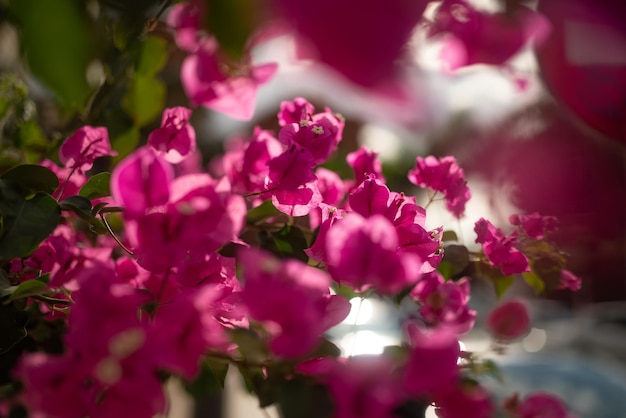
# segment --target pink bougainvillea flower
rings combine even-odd
[[[540,42],[548,35],[550,28],[548,20],[542,15],[525,6],[517,4],[505,12],[490,14],[477,10],[467,0],[445,0],[438,7],[429,28],[429,36],[445,34],[442,57],[446,62],[449,70],[454,70],[463,66],[481,63],[496,65],[502,64],[514,55],[531,39]]]
[[[191,110],[184,107],[166,108],[162,116],[161,127],[152,131],[148,137],[148,145],[155,149],[159,153],[164,154],[164,159],[170,163],[177,164],[186,158],[196,150],[196,136],[195,131],[189,123],[189,119],[191,115]]]
[[[154,207],[165,205],[169,199],[170,193],[169,185],[173,178],[173,171],[171,166],[155,153],[153,149],[146,147],[141,147],[128,156],[116,166],[111,175],[111,194],[116,204],[124,207],[126,216],[133,217],[142,215]]]
[[[282,212],[295,217],[308,215],[314,209],[318,208],[322,200],[322,196],[317,185],[317,180],[299,186],[297,189],[277,189],[272,192],[272,202],[276,208]]]
[[[436,413],[439,418],[465,418],[469,417],[476,418],[489,418],[493,417],[494,409],[489,392],[481,386],[469,384],[465,385],[461,384],[435,396]]]
[[[198,47],[200,43],[200,37],[199,32],[201,25],[201,19],[204,14],[204,2],[196,0],[188,0],[188,1],[176,4],[172,6],[167,17],[167,25],[175,30],[175,41],[179,48],[189,52],[194,52]]]
[[[352,213],[333,224],[326,234],[326,256],[328,270],[336,281],[349,284],[359,292],[374,288],[381,293],[394,294],[414,284],[419,279],[422,262],[417,255],[411,253],[398,251],[398,238],[393,224],[382,215],[374,215],[368,218],[364,218],[356,213]]]
[[[40,165],[49,169],[56,174],[59,180],[59,185],[52,195],[56,197],[60,201],[68,197],[78,195],[80,189],[87,181],[87,177],[82,173],[74,170],[73,174],[71,168],[58,167],[54,162],[46,159],[41,162]],[[61,195],[58,194],[62,191]]]
[[[232,185],[233,191],[242,194],[255,193],[265,190],[265,186],[266,178],[270,172],[267,162],[283,153],[283,147],[270,131],[265,130],[255,127],[252,140],[243,142],[237,138],[226,143],[227,151],[220,161],[225,175],[230,179]]]
[[[455,217],[459,218],[463,216],[466,202],[472,197],[467,184],[464,173],[462,168],[458,166],[454,157],[450,156],[439,158],[429,156],[425,158],[417,157],[416,162],[416,167],[408,173],[408,178],[412,183],[444,194],[446,207]]]
[[[459,369],[457,363],[460,353],[460,347],[455,334],[444,328],[438,328],[428,331],[420,328],[415,324],[409,323],[407,327],[411,350],[406,366],[403,384],[405,391],[409,394],[415,396],[431,396],[449,391],[456,387],[459,376]]]
[[[355,177],[354,186],[358,187],[369,175],[379,180],[384,183],[385,181],[382,170],[382,163],[377,157],[377,153],[368,150],[362,146],[359,150],[349,153],[346,158],[347,163],[353,170]]]
[[[512,225],[519,226],[524,233],[530,238],[540,240],[544,238],[547,233],[557,230],[558,226],[558,218],[551,216],[543,216],[536,212],[528,215],[524,215],[514,214],[509,217],[509,221]]]
[[[78,130],[64,141],[59,150],[59,158],[62,164],[71,169],[77,169],[83,172],[90,169],[93,165],[94,160],[99,157],[118,155],[111,148],[107,129],[103,127],[84,126]]]
[[[250,120],[254,112],[258,87],[268,81],[273,76],[277,69],[277,63],[269,63],[258,65],[244,65],[228,74],[222,70],[222,64],[218,56],[218,44],[213,38],[204,38],[196,52],[187,57],[181,66],[181,82],[186,93],[193,105],[201,105],[240,120]]]
[[[319,229],[315,241],[311,247],[305,250],[306,254],[314,260],[324,263],[327,263],[326,235],[334,223],[338,220],[343,218],[345,212],[344,211],[322,203],[319,208],[321,215]]]
[[[444,325],[458,334],[463,334],[469,332],[474,324],[477,313],[469,308],[470,291],[469,282],[466,277],[457,282],[447,281],[436,271],[430,273],[424,274],[410,294],[412,299],[421,304],[419,312],[426,322],[433,325]]]
[[[295,190],[305,184],[316,180],[313,168],[315,164],[311,155],[306,149],[294,144],[278,156],[268,161],[267,164],[269,168],[267,190],[279,188],[285,190]]]
[[[301,97],[297,97],[292,101],[283,101],[280,105],[280,110],[277,116],[279,124],[282,127],[293,123],[298,124],[302,121],[309,121],[314,111],[314,107],[305,99]]]
[[[492,265],[500,269],[506,275],[522,273],[530,271],[528,260],[524,254],[515,248],[516,241],[518,236],[517,231],[513,231],[509,236],[505,236],[502,230],[496,227],[488,221],[482,218],[476,222],[474,230],[477,234],[476,243],[482,244],[483,251]]]
[[[350,310],[350,303],[341,296],[329,295],[330,278],[326,273],[296,260],[279,260],[267,253],[252,248],[240,251],[238,258],[242,266],[244,287],[241,295],[252,319],[265,323],[272,334],[269,346],[275,354],[287,358],[294,358],[307,354],[320,342],[322,333],[345,318]]]
[[[517,406],[515,411],[516,417],[523,418],[574,418],[573,415],[569,414],[568,410],[564,403],[558,398],[552,394],[541,392],[535,392],[525,397]]]
[[[365,86],[373,86],[379,84],[395,75],[395,65],[420,18],[428,1],[398,0],[387,1],[367,0],[359,3],[358,7],[350,0],[321,0],[314,2],[296,2],[289,0],[275,0],[279,10],[288,22],[292,24],[303,40],[300,50],[307,49],[316,57],[352,81]]]
[[[486,319],[486,326],[490,333],[497,339],[508,341],[519,339],[527,335],[530,329],[530,318],[528,309],[523,302],[516,300],[510,300],[500,304],[489,313]]]
[[[210,350],[222,351],[228,347],[229,341],[222,326],[215,317],[215,302],[220,296],[219,289],[214,285],[202,285],[202,286],[189,290],[178,295],[169,303],[159,307],[151,330],[153,343],[158,345],[157,355],[159,363],[163,368],[180,374],[190,380],[199,372],[201,356]]]
[[[572,291],[577,291],[581,289],[582,285],[582,279],[574,274],[570,270],[563,269],[560,273],[560,281],[557,289],[568,289]]]
[[[402,401],[401,393],[398,380],[393,374],[393,364],[391,360],[382,356],[357,356],[348,358],[345,362],[335,361],[331,369],[327,374],[325,379],[335,406],[334,418],[391,418],[395,417],[394,411]]]
[[[297,123],[286,124],[279,132],[278,139],[287,146],[295,143],[310,152],[316,165],[324,163],[328,158],[332,152],[336,150],[338,144],[342,138],[344,124],[343,120],[339,118],[328,110],[309,116],[305,119],[301,120]]]

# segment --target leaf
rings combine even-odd
[[[148,36],[142,44],[138,57],[136,68],[136,74],[150,77],[155,75],[163,68],[167,61],[168,57],[168,45],[166,41],[161,38],[154,36]]]
[[[545,285],[543,281],[538,275],[533,272],[527,272],[522,274],[523,277],[526,283],[538,294],[542,293],[545,288]]]
[[[111,174],[107,172],[103,172],[95,175],[90,178],[85,185],[81,188],[78,195],[84,197],[90,200],[110,196],[110,178]]]
[[[329,418],[333,416],[333,404],[327,388],[325,385],[315,383],[309,378],[301,376],[295,376],[294,378],[282,381],[279,387],[277,399],[282,418]]]
[[[0,304],[0,335],[3,335],[0,339],[0,355],[7,353],[14,346],[27,336],[27,332],[25,326],[27,322],[28,318],[25,312],[16,309],[13,304],[4,305]]]
[[[224,388],[224,384],[229,365],[229,361],[225,359],[216,358],[208,356],[203,359],[201,366],[200,372],[196,378],[191,382],[186,382],[184,386],[187,392],[197,399],[200,399],[210,393],[220,391]]]
[[[251,209],[247,212],[246,219],[248,223],[255,224],[270,217],[279,215],[283,214],[279,210],[275,208],[270,198],[257,207]]]
[[[497,298],[500,299],[502,296],[514,282],[514,276],[508,276],[504,277],[496,278],[492,279]]]
[[[469,253],[468,249],[462,245],[447,245],[444,250],[444,256],[437,269],[445,279],[451,279],[465,271],[470,264]]]
[[[85,197],[81,196],[71,196],[59,202],[62,210],[71,211],[82,217],[86,219],[90,219],[93,217],[91,213],[92,206],[90,200]]]
[[[22,164],[12,168],[0,175],[0,179],[6,180],[10,180],[20,185],[23,189],[24,195],[29,195],[35,192],[43,192],[51,194],[56,190],[59,185],[59,181],[57,175],[47,168],[36,164]]]
[[[286,225],[278,231],[273,232],[263,231],[259,234],[259,240],[261,244],[261,248],[268,250],[280,258],[294,258],[304,262],[308,262],[308,257],[304,250],[309,247],[306,237],[301,229],[293,225]]]
[[[450,230],[446,230],[445,232],[444,230],[442,237],[442,241],[445,242],[451,241],[458,242],[458,237],[455,231]]]
[[[135,125],[121,134],[117,136],[112,139],[112,148],[119,154],[115,157],[113,157],[113,163],[116,163],[120,161],[134,150],[138,144],[140,139],[140,132],[139,128]]]
[[[237,345],[240,353],[245,359],[247,361],[255,363],[261,363],[269,358],[269,351],[266,344],[257,333],[253,332],[253,331],[241,328],[238,328],[230,331],[231,340]]]
[[[129,113],[137,126],[144,126],[153,121],[161,112],[165,104],[166,90],[165,86],[163,82],[151,76],[145,76],[136,74],[126,95],[123,100],[123,106]]]
[[[2,230],[0,237],[0,258],[24,257],[30,255],[39,245],[45,239],[54,231],[60,220],[60,207],[56,200],[47,194],[39,192],[29,199],[13,199],[7,200],[3,199],[4,190],[0,190],[0,215],[2,215]],[[0,181],[0,188],[6,182]]]
[[[89,30],[89,24],[83,2],[76,0],[12,0],[10,6],[19,21],[20,39],[29,67],[33,74],[55,93],[65,108],[79,110],[83,108],[90,93],[85,70],[94,55],[93,39]]]
[[[262,15],[259,5],[255,2],[247,0],[213,0],[206,5],[205,21],[209,32],[216,37],[222,51],[229,55],[231,59],[238,61],[243,57],[247,43],[254,29],[258,27],[258,16]]]
[[[45,292],[47,288],[46,282],[36,279],[32,279],[24,282],[17,286],[13,292],[12,292],[9,300],[12,301],[17,299],[24,298],[35,295],[39,295]]]
[[[335,344],[324,338],[322,341],[307,357],[311,358],[330,357],[338,357],[341,355],[341,351]]]

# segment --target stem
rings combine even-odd
[[[102,211],[99,215],[107,230],[112,237],[120,247],[122,249],[132,257],[135,254],[127,248],[121,241],[113,231],[105,217]]]
[[[360,314],[362,304],[364,300],[364,299],[361,295],[355,317],[354,322],[352,325],[352,331],[353,337],[351,342],[351,346],[348,355],[350,357],[352,357],[355,348],[357,336],[357,329],[358,321]]]
[[[63,194],[65,188],[71,177],[75,172],[77,170],[78,166],[74,166],[69,173],[61,187],[56,198],[57,201],[60,200],[60,199]]]

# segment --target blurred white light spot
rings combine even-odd
[[[461,341],[459,341],[459,345],[460,349],[461,352],[466,351],[466,344]],[[457,364],[461,364],[466,360],[462,359],[464,358],[460,356],[459,357],[457,360]]]
[[[351,309],[349,315],[341,323],[352,325],[360,325],[368,323],[371,320],[373,312],[373,305],[369,300],[358,297],[350,299]]]
[[[382,354],[386,346],[398,344],[398,339],[380,334],[376,332],[368,330],[359,330],[361,331],[352,332],[347,334],[340,340],[338,344],[345,356],[351,356],[371,354],[372,355]]]
[[[435,407],[432,405],[431,405],[426,409],[425,414],[425,418],[438,418],[438,416],[435,411]]]
[[[358,136],[358,140],[360,144],[375,152],[379,153],[379,158],[383,161],[395,161],[401,156],[403,148],[402,141],[395,133],[390,130],[374,124],[365,124],[359,131]]]
[[[547,335],[545,330],[534,328],[532,328],[529,334],[522,341],[522,345],[525,351],[533,353],[541,350],[545,346],[547,339]]]

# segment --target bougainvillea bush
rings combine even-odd
[[[280,103],[274,130],[251,128],[247,140],[231,140],[208,172],[199,162],[196,131],[190,122],[191,106],[202,105],[244,120],[254,113],[256,89],[278,71],[275,63],[251,64],[249,29],[261,30],[239,14],[241,3],[193,1],[172,6],[164,2],[156,15],[168,11],[166,27],[155,19],[142,20],[137,32],[123,19],[114,22],[115,53],[128,59],[92,92],[87,83],[68,90],[65,77],[28,56],[33,72],[57,94],[74,128],[55,140],[45,140],[35,121],[13,109],[8,126],[17,158],[0,173],[0,282],[2,319],[0,415],[56,418],[150,417],[167,412],[168,402],[163,388],[168,379],[178,378],[198,399],[223,382],[227,369],[237,369],[249,391],[258,397],[260,409],[275,404],[283,417],[419,417],[430,404],[442,418],[492,417],[499,412],[522,418],[571,416],[562,400],[542,392],[496,400],[481,383],[497,369],[489,358],[462,349],[458,341],[474,327],[477,314],[468,304],[473,279],[487,279],[500,297],[514,280],[524,280],[535,289],[580,289],[580,279],[567,268],[567,256],[549,239],[559,220],[540,214],[512,214],[505,230],[482,217],[474,224],[476,250],[463,246],[449,224],[427,229],[430,204],[419,206],[414,194],[421,189],[433,201],[441,199],[454,218],[462,218],[471,193],[463,171],[453,156],[418,156],[405,178],[415,186],[411,193],[389,188],[376,153],[364,148],[350,150],[344,162],[352,174],[342,177],[324,164],[337,152],[347,120],[329,108],[319,109],[302,97]],[[362,87],[376,89],[379,82],[395,78],[394,65],[427,3],[370,0],[356,10],[345,2],[319,1],[317,5],[274,1],[278,16],[290,22],[307,44],[300,47]],[[505,27],[504,15],[485,14],[460,1],[445,1],[432,25],[432,35],[444,31],[454,34],[456,49],[463,43],[468,63],[502,64],[533,34],[543,28],[540,14],[514,2],[509,12],[520,20]],[[347,317],[352,297],[378,298],[392,304],[412,303],[412,314],[402,322],[403,342],[375,356],[353,356],[342,352],[324,334]],[[485,322],[497,349],[525,336],[531,326],[528,309],[521,299],[505,299],[488,314]],[[155,77],[167,58],[161,53],[164,39],[153,34],[160,27],[185,55],[179,78],[190,102],[167,108],[157,97],[164,85]],[[26,50],[34,51],[39,43],[27,36],[40,11],[26,13],[18,1],[7,6],[22,28]],[[355,12],[370,28],[355,25],[355,32],[325,30],[319,23],[331,7],[330,21]],[[331,43],[351,45],[356,32],[373,43],[365,58],[357,47],[352,58],[340,55]],[[489,43],[475,25],[516,35],[507,43]],[[18,81],[5,78],[15,96],[6,106],[27,102]],[[219,20],[225,16],[243,24],[229,38]],[[388,34],[384,49],[371,39],[371,28]],[[76,5],[68,0],[59,7],[70,16]],[[159,115],[162,122],[153,129],[145,126]],[[281,34],[292,29],[276,24],[274,30]],[[125,131],[117,121],[131,116]],[[88,40],[66,39],[77,47]],[[30,6],[45,7],[43,2],[32,0]]]

